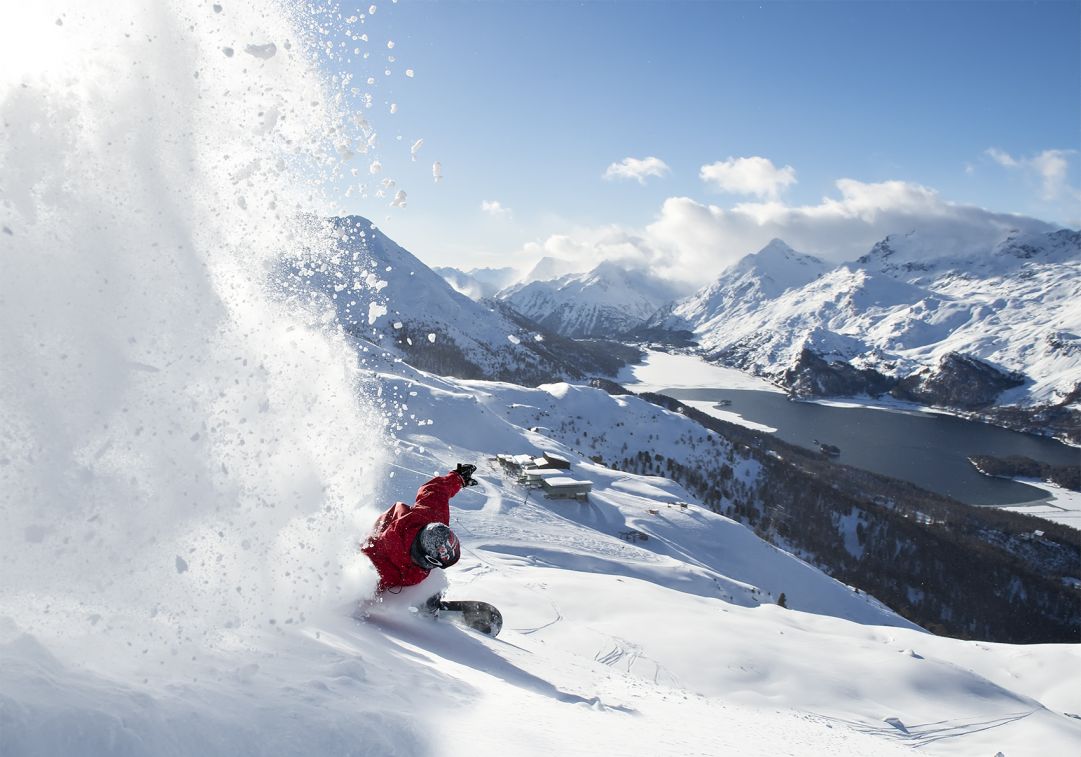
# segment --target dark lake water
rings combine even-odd
[[[816,450],[816,440],[840,447],[839,462],[905,480],[929,490],[945,494],[963,502],[978,505],[1016,504],[1041,499],[1046,492],[1031,485],[981,475],[967,460],[968,456],[982,454],[1000,456],[1021,455],[1055,465],[1081,465],[1081,451],[1056,441],[944,415],[890,411],[867,408],[836,407],[789,400],[786,395],[771,391],[703,389],[666,389],[661,392],[681,400],[731,402],[725,409],[747,420],[773,427],[781,440]]]

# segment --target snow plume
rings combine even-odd
[[[288,248],[331,249],[331,232],[294,213],[298,184],[312,195],[341,158],[334,140],[348,136],[350,125],[335,109],[333,87],[312,68],[312,27],[268,0],[232,4],[218,14],[210,3],[115,1],[103,4],[41,2],[10,8],[0,32],[0,326],[0,605],[18,626],[41,637],[81,634],[104,618],[114,641],[129,627],[129,646],[155,638],[190,639],[227,625],[287,626],[348,592],[372,588],[372,575],[353,576],[356,538],[371,523],[371,483],[383,465],[382,416],[358,399],[365,378],[341,334],[328,330],[326,313],[295,310],[267,285],[278,256]]]

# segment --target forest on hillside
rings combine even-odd
[[[802,557],[844,583],[874,595],[903,616],[939,635],[1013,643],[1076,642],[1081,633],[1081,534],[1071,528],[1026,515],[993,508],[970,506],[901,481],[840,464],[822,455],[782,441],[770,435],[721,421],[665,396],[645,393],[641,397],[683,415],[729,440],[739,454],[757,460],[763,470],[751,486],[733,478],[731,461],[720,455],[712,466],[690,466],[647,449],[628,450],[621,459],[606,461],[610,466],[633,473],[669,476],[686,487],[712,509],[746,524],[763,538]]]

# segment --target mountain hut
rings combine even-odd
[[[591,490],[592,482],[579,480],[563,476],[555,477],[541,477],[540,482],[546,497],[550,499],[576,499],[584,501],[588,499],[588,495]]]

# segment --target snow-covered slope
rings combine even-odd
[[[1018,647],[938,638],[911,626],[866,595],[857,593],[705,508],[668,479],[618,473],[583,458],[556,437],[576,417],[611,430],[612,455],[631,432],[646,434],[665,453],[694,441],[706,455],[731,452],[685,419],[639,400],[560,383],[531,390],[507,384],[448,380],[372,358],[374,390],[392,422],[394,456],[364,513],[372,518],[383,503],[408,496],[426,477],[464,459],[479,462],[481,486],[461,492],[453,501],[452,524],[464,541],[463,559],[447,573],[367,608],[363,620],[349,618],[352,605],[336,605],[287,618],[268,609],[261,621],[205,631],[196,638],[174,638],[170,617],[139,618],[137,608],[98,608],[106,622],[88,619],[75,597],[54,597],[51,623],[38,607],[16,604],[0,629],[0,686],[6,754],[52,754],[77,740],[82,754],[272,751],[281,754],[450,755],[469,747],[516,755],[575,754],[900,754],[916,747],[930,755],[1022,754],[1036,742],[1045,754],[1069,754],[1081,745],[1081,722],[1065,714],[1081,711],[1081,689],[1063,672],[1081,663],[1078,645]],[[572,460],[571,475],[594,483],[589,503],[549,500],[507,478],[488,456],[545,449]],[[500,606],[506,623],[496,641],[411,613],[408,607],[443,585],[451,598],[482,598]],[[196,564],[172,580],[198,583],[215,564]],[[737,477],[754,475],[754,469],[737,464]],[[348,570],[368,571],[361,557]],[[370,571],[354,584],[371,585]],[[775,604],[783,591],[789,608]]]
[[[392,241],[368,220],[358,216],[349,216],[331,221],[341,233],[341,251],[329,260],[321,258],[308,261],[302,273],[311,285],[332,298],[343,327],[355,335],[385,342],[388,350],[400,350],[403,345],[395,332],[412,325],[410,332],[429,327],[442,327],[448,337],[462,344],[463,353],[485,363],[479,355],[501,350],[525,352],[519,345],[508,341],[508,336],[515,333],[516,327],[473,300],[455,291],[448,283],[409,252]],[[377,293],[375,298],[367,296],[372,289]]]
[[[717,359],[784,383],[806,348],[828,362],[839,361],[895,379],[935,369],[952,354],[975,358],[1005,373],[1023,373],[1019,386],[998,396],[998,404],[1058,402],[1076,387],[1081,367],[1081,233],[1063,230],[1050,233],[1012,233],[990,248],[950,250],[939,254],[917,233],[885,239],[860,260],[831,269],[811,257],[794,254],[778,242],[734,265],[710,286],[678,304],[658,325],[671,330],[691,329],[703,348]]]
[[[737,322],[752,316],[767,303],[790,289],[801,287],[817,279],[829,270],[830,266],[817,258],[794,251],[781,240],[774,239],[759,252],[746,256],[728,269],[713,283],[674,305],[668,313],[659,313],[653,324],[672,329],[693,328],[697,333],[707,334],[721,325],[721,320]]]
[[[640,271],[627,269],[615,262],[605,261],[589,272],[582,274],[571,274],[551,280],[534,281],[509,287],[498,295],[518,311],[557,333],[570,337],[588,337],[609,336],[627,331],[643,323],[674,296],[674,290],[668,283]]]
[[[459,293],[443,278],[359,215],[331,220],[339,246],[332,254],[304,258],[294,265],[288,277],[301,279],[309,289],[332,299],[338,321],[347,332],[369,343],[362,350],[374,348],[396,354],[414,365],[443,374],[475,378],[494,378],[533,383],[560,377],[580,377],[611,372],[611,366],[569,343],[550,344],[542,331],[532,324],[516,321],[498,310]],[[295,289],[290,280],[286,288]]]

